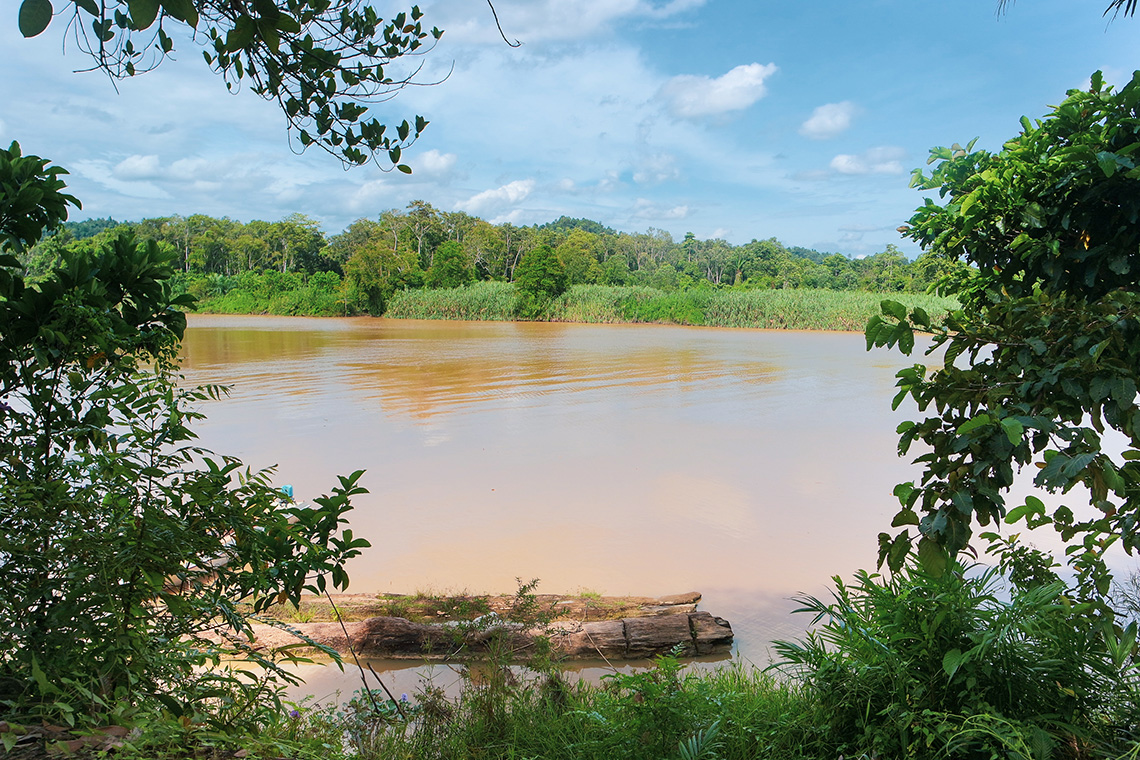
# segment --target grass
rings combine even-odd
[[[879,313],[879,303],[887,297],[911,307],[920,306],[936,317],[957,306],[955,300],[922,294],[824,290],[816,289],[748,290],[700,289],[666,292],[646,287],[577,285],[546,306],[545,321],[589,323],[651,323],[745,328],[862,331],[869,318]],[[510,283],[482,282],[463,288],[440,290],[411,290],[395,293],[385,316],[400,319],[517,320],[515,289]]]
[[[441,760],[455,758],[547,758],[551,760],[590,760],[609,757],[648,760],[664,758],[815,758],[835,760],[834,748],[816,727],[813,701],[802,688],[752,668],[736,666],[709,672],[686,672],[674,658],[665,657],[648,670],[618,672],[603,678],[601,683],[569,682],[555,671],[522,673],[516,670],[487,666],[463,672],[465,687],[458,697],[449,698],[429,680],[402,706],[403,716],[381,695],[377,704],[359,696],[343,708],[313,708],[303,713],[300,721],[284,721],[277,729],[292,732],[292,736],[268,733],[262,738],[272,741],[304,736],[307,741],[330,747],[341,736],[350,756],[363,760]]]

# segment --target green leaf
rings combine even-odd
[[[901,527],[909,525],[920,525],[920,520],[917,514],[913,510],[908,508],[899,511],[892,520],[891,527]]]
[[[888,299],[883,299],[880,305],[882,313],[886,315],[891,316],[901,321],[905,321],[907,316],[907,311],[905,306],[898,302]]]
[[[991,418],[987,413],[982,413],[960,425],[957,431],[958,435],[964,436],[976,429],[991,424]]]
[[[412,174],[412,170],[411,167],[405,164],[398,164],[396,167],[398,170],[406,174]]]
[[[95,16],[100,15],[99,7],[95,0],[74,0],[76,5],[88,13]]]
[[[50,23],[52,17],[53,9],[50,0],[24,0],[20,7],[18,18],[18,26],[21,33],[25,38],[35,37],[44,31]]]
[[[1106,178],[1113,176],[1119,167],[1116,157],[1113,153],[1105,151],[1097,153],[1097,163]]]
[[[943,658],[942,665],[943,670],[949,678],[952,678],[964,662],[969,660],[969,653],[964,653],[960,650],[956,648],[946,652]]]
[[[159,4],[158,0],[129,0],[129,6],[131,19],[135,29],[144,30],[150,27],[153,23],[157,16],[159,8]]]
[[[946,550],[930,537],[925,536],[919,541],[918,550],[918,559],[924,570],[936,577],[941,577],[945,572],[948,565],[948,556]]]
[[[1024,426],[1021,422],[1014,418],[1005,418],[1001,420],[1001,424],[1011,445],[1016,446],[1020,444],[1022,440],[1024,432]]]

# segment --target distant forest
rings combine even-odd
[[[24,254],[31,276],[49,271],[66,248],[96,248],[124,229],[176,252],[181,270],[176,283],[205,302],[244,295],[251,311],[268,308],[257,306],[289,294],[287,313],[378,313],[396,291],[438,286],[442,280],[432,274],[438,248],[448,242],[457,244],[470,280],[511,281],[524,254],[542,245],[551,246],[563,264],[570,286],[586,284],[651,287],[666,292],[697,289],[759,289],[814,288],[884,292],[923,292],[948,270],[948,262],[924,255],[911,262],[894,245],[862,259],[786,245],[773,238],[733,246],[721,239],[701,240],[689,233],[681,241],[653,227],[643,233],[618,232],[595,221],[565,217],[537,226],[495,225],[466,213],[440,211],[424,201],[414,201],[402,210],[387,210],[374,219],[358,219],[341,233],[325,237],[317,221],[298,213],[275,222],[253,221],[246,223],[202,215],[162,217],[123,223],[108,218],[71,222]]]

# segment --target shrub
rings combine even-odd
[[[1107,656],[1100,630],[1074,624],[1075,612],[1064,597],[1064,583],[1054,582],[1013,589],[1012,600],[1004,600],[1000,573],[997,569],[951,567],[939,578],[911,563],[889,579],[859,571],[850,587],[837,578],[833,603],[803,596],[801,610],[823,624],[800,642],[777,642],[774,647],[784,660],[778,666],[802,676],[826,719],[826,730],[839,744],[838,751],[886,757],[997,757],[1023,746],[1033,748],[1033,757],[1047,757],[1055,747],[1078,740],[1108,739],[1105,718],[1120,675]]]

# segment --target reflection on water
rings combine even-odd
[[[354,591],[511,591],[517,579],[542,578],[541,590],[654,595],[696,590],[706,594],[702,607],[733,622],[740,655],[764,665],[770,639],[796,635],[806,622],[787,616],[795,592],[823,593],[830,576],[874,564],[877,534],[893,515],[892,485],[915,476],[894,454],[898,416],[890,412],[895,370],[908,360],[882,351],[868,355],[861,335],[662,327],[191,316],[183,351],[188,382],[231,384],[231,397],[204,408],[210,417],[198,430],[205,445],[256,466],[279,465],[278,482],[294,484],[299,498],[310,498],[330,488],[337,474],[365,468],[369,495],[357,499],[352,528],[374,546],[350,567]]]

